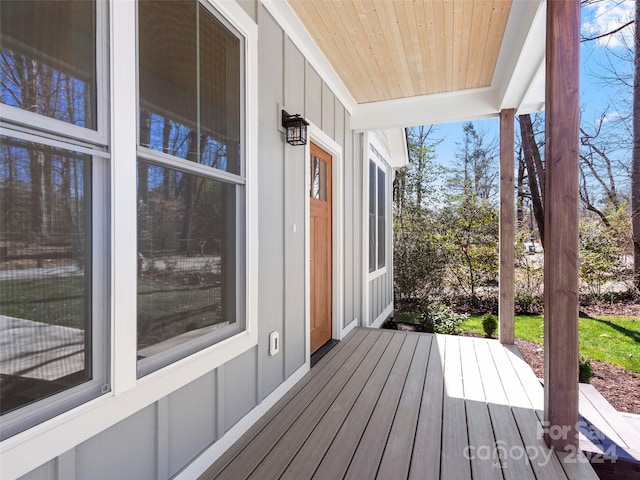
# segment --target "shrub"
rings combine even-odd
[[[455,313],[451,308],[439,302],[431,302],[422,313],[420,318],[420,322],[428,333],[434,333],[454,335],[461,335],[461,323],[467,318],[467,315]]]
[[[498,320],[496,316],[490,313],[486,313],[482,318],[482,323],[483,329],[487,337],[492,337],[497,329],[498,325]]]
[[[516,313],[523,314],[528,314],[535,313],[535,309],[537,301],[535,297],[532,293],[526,292],[517,292],[515,296],[515,309]]]
[[[592,378],[594,374],[590,359],[580,354],[579,361],[579,383],[590,383],[590,379]]]

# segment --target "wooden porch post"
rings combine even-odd
[[[514,242],[515,236],[514,189],[514,131],[515,109],[505,109],[500,112],[500,195],[499,228],[499,335],[501,344],[514,344],[514,310],[515,288],[514,268],[515,258]]]
[[[578,417],[578,198],[579,60],[580,0],[554,0],[547,3],[546,38],[546,176],[544,208],[545,239],[544,243],[545,327],[545,440],[549,446],[561,450],[578,445],[577,427]]]

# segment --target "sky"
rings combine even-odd
[[[599,116],[604,108],[615,101],[619,92],[603,85],[602,81],[596,78],[606,64],[605,47],[616,50],[621,48],[624,41],[633,44],[633,31],[632,27],[627,27],[618,34],[601,39],[581,44],[581,104],[585,120],[593,119]],[[582,37],[591,37],[610,31],[632,19],[634,15],[634,0],[609,0],[595,2],[582,8]],[[435,137],[444,139],[436,149],[437,161],[444,165],[453,165],[457,148],[456,143],[462,139],[462,122],[436,126]],[[485,137],[487,141],[498,137],[499,120],[496,118],[484,120],[474,121],[476,129],[485,132]]]

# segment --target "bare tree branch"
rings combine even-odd
[[[615,34],[619,32],[625,28],[635,23],[635,22],[636,21],[632,20],[611,31],[592,37],[583,37],[581,38],[581,42],[585,42],[592,41],[607,37]]]

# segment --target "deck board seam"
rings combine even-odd
[[[361,341],[356,344],[353,349],[350,345],[345,345],[344,350],[347,351],[351,348],[351,352],[345,360],[345,362],[336,367],[332,373],[329,371],[325,372],[325,366],[331,365],[327,361],[322,369],[312,376],[309,381],[303,386],[311,388],[314,380],[319,384],[318,389],[315,396],[309,399],[303,399],[301,402],[301,409],[295,417],[278,438],[279,441],[288,431],[291,427],[306,410],[313,401],[324,389],[345,367],[346,362],[353,358],[353,355],[364,343],[371,335],[377,337],[381,334],[371,331],[365,333]],[[232,462],[227,463],[224,468],[220,469],[216,477],[223,476],[225,471],[241,456],[252,443],[285,409],[281,408],[270,419],[242,448],[235,456]],[[270,447],[257,464],[244,478],[248,478],[272,450],[277,442]],[[304,392],[304,388],[297,391],[287,403],[287,407]],[[336,358],[340,352],[338,352],[330,358]],[[324,377],[321,376],[323,372],[329,374]],[[232,480],[238,480],[236,476]],[[356,365],[353,370],[357,369]]]
[[[418,410],[417,415],[417,419],[413,433],[412,452],[409,460],[408,471],[408,475],[410,474],[412,466],[414,459],[413,460],[415,449],[415,441],[417,437],[418,432],[419,420],[421,418],[421,414],[423,410],[423,393],[420,397]],[[435,338],[432,337],[430,342],[429,355],[427,356],[427,360],[426,367],[424,371],[424,375],[422,377],[422,390],[427,387],[426,382],[427,377],[427,373],[430,367],[431,357],[431,350],[434,346]]]
[[[363,435],[360,439],[360,443],[368,433],[371,421],[376,413],[384,394],[391,395],[395,392],[395,389],[389,390],[391,387],[389,382],[393,380],[392,375],[399,359],[403,349],[409,340],[409,336],[406,335],[398,355],[395,360],[393,367],[388,374],[384,385],[377,400],[376,404],[364,430]],[[415,342],[411,355],[411,359],[407,363],[406,370],[398,368],[395,373],[404,377],[401,381],[403,386],[408,376],[415,351],[419,342],[419,337]],[[359,444],[355,451],[347,468],[345,476],[349,478],[353,463],[357,456],[360,450],[360,444]],[[378,471],[386,443],[390,434],[393,422],[388,424],[388,429],[386,432],[386,438],[384,447],[382,449],[376,470],[376,474]],[[401,397],[401,392],[394,401],[395,405],[394,410],[394,420]]]
[[[377,338],[376,342],[385,341],[384,347],[375,360],[375,362],[367,376],[363,381],[361,386],[354,396],[355,398],[335,432],[339,431],[342,425],[353,409],[357,399],[362,393],[381,361],[391,342],[391,335],[387,338],[382,338],[385,336],[381,335]],[[287,471],[291,465],[309,441],[315,430],[312,430],[302,443],[283,470],[278,478],[285,476]],[[348,388],[352,376],[349,381],[327,408],[316,425],[320,425],[324,421],[334,405],[338,400],[345,388]],[[313,476],[324,459],[332,443],[330,441],[321,457],[320,457],[314,470],[310,475]],[[355,374],[360,367],[353,372]]]
[[[354,351],[365,339],[368,335],[368,332],[361,333],[356,330],[349,335],[342,344],[333,349],[320,361],[315,372],[311,371],[304,377],[281,399],[255,424],[237,440],[236,444],[240,450],[234,451],[234,446],[230,447],[200,478],[204,479],[209,478],[212,474],[216,477],[222,474],[225,469],[238,458],[251,443],[264,429],[268,427],[272,420],[278,416],[308,385],[330,365],[330,360],[338,356],[342,351],[347,350],[351,347],[352,342],[357,342],[353,348]]]

